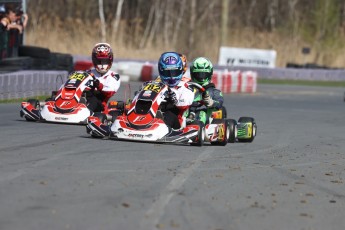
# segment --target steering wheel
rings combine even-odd
[[[199,84],[195,82],[187,82],[188,85],[192,86],[192,87],[197,89],[202,95],[203,96],[205,95],[206,91],[206,89],[202,86]],[[194,101],[192,105],[192,107],[199,107],[203,105],[204,104],[200,102],[202,101]]]
[[[201,93],[205,93],[206,91],[204,87],[199,84],[198,83],[189,81],[189,82],[186,83],[189,85],[191,85],[196,87]]]

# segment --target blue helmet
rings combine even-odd
[[[158,63],[158,69],[162,82],[170,87],[174,87],[175,86],[181,81],[183,74],[183,63],[178,53],[172,52],[166,52],[161,55],[161,56]]]

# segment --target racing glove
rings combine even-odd
[[[175,92],[169,89],[168,94],[168,96],[173,105],[176,105],[178,102],[177,97]]]
[[[94,89],[95,88],[99,88],[100,85],[100,81],[98,79],[94,79],[93,84]]]
[[[196,114],[194,112],[190,112],[187,118],[186,119],[186,124],[190,124],[195,120]]]
[[[214,103],[214,100],[209,96],[211,95],[207,94],[203,96],[203,101],[206,107],[212,107]]]

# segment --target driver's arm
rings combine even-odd
[[[215,103],[211,106],[213,107],[217,109],[218,109],[222,108],[224,99],[223,96],[222,92],[221,91],[217,89],[213,89],[210,96],[211,96],[214,102]]]

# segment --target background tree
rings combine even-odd
[[[345,0],[224,0],[220,1],[198,0],[107,0],[57,0],[53,1],[37,0],[29,0],[27,9],[30,16],[29,24],[27,30],[27,39],[32,44],[47,46],[53,50],[64,52],[85,53],[90,44],[105,40],[112,44],[122,56],[144,56],[139,58],[157,57],[160,51],[174,50],[188,54],[190,60],[199,55],[207,56],[216,61],[220,45],[251,48],[274,49],[278,51],[278,65],[284,65],[292,56],[296,60],[301,58],[300,49],[305,46],[311,47],[313,51],[311,55],[314,61],[320,63],[342,63],[340,52],[345,50]],[[228,31],[226,36],[222,37],[221,31]],[[227,17],[227,23],[221,23]],[[228,6],[222,4],[228,1]]]

